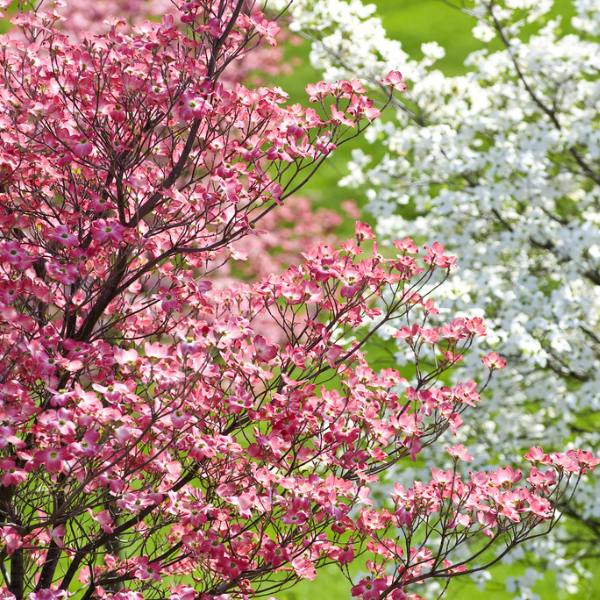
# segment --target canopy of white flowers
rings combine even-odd
[[[371,142],[385,145],[388,154],[377,164],[361,151],[355,151],[344,185],[366,191],[369,211],[378,219],[379,232],[398,239],[410,235],[443,242],[459,256],[461,268],[445,291],[445,310],[483,317],[491,331],[478,353],[465,357],[465,369],[491,347],[509,360],[507,368],[495,378],[475,422],[464,428],[461,441],[468,441],[479,466],[514,460],[518,449],[541,443],[559,450],[575,445],[600,448],[600,0],[573,0],[576,17],[569,22],[546,18],[553,0],[475,0],[467,12],[473,17],[473,35],[482,41],[499,40],[502,50],[480,50],[467,57],[467,75],[447,78],[433,65],[445,52],[435,43],[423,44],[423,60],[410,60],[399,41],[388,39],[373,5],[365,6],[358,0],[295,0],[292,27],[313,39],[311,61],[330,79],[357,77],[375,83],[392,68],[403,71],[409,90],[397,101],[395,119],[376,123],[367,134]],[[578,524],[577,544],[560,543],[565,531],[532,547],[528,558],[558,572],[557,584],[572,593],[585,584],[575,553],[583,556],[600,542],[600,485],[591,479],[581,485],[570,519]],[[530,591],[537,577],[530,568],[523,577],[508,580],[506,588],[523,598],[533,598]]]

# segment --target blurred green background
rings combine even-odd
[[[466,72],[463,62],[470,52],[486,46],[471,36],[471,29],[475,23],[473,19],[438,0],[375,0],[377,15],[381,18],[389,36],[402,42],[402,46],[411,58],[421,59],[421,44],[434,40],[447,51],[445,57],[437,62],[435,66],[448,76],[460,75]],[[382,156],[381,150],[358,138],[340,147],[303,189],[301,194],[310,198],[314,205],[336,210],[342,201],[353,198],[360,207],[365,205],[367,199],[355,191],[340,188],[337,183],[347,172],[346,166],[353,148],[361,148],[376,159]],[[510,566],[500,566],[491,570],[492,578],[483,591],[477,590],[474,582],[467,577],[455,579],[443,597],[447,600],[508,600],[516,595],[506,591],[506,578],[523,576],[526,566],[515,563]],[[350,600],[351,585],[334,565],[320,571],[316,580],[312,582],[305,581],[278,595],[282,600]],[[307,83],[319,80],[319,75],[308,61],[309,43],[305,41],[301,46],[287,46],[286,59],[291,60],[297,57],[302,61],[292,74],[271,79],[268,83],[279,85],[291,95],[291,101],[306,104],[307,97],[304,90]],[[573,595],[557,589],[555,573],[550,572],[532,588],[542,600],[596,600],[600,598],[600,576],[583,583],[583,592]],[[562,31],[571,33],[570,20],[574,13],[571,0],[556,0],[548,18],[562,17]],[[353,220],[347,218],[341,234],[353,235]],[[593,573],[600,572],[600,562],[585,565]],[[495,50],[499,46],[493,42],[487,46]],[[365,214],[362,219],[369,222],[369,215]],[[402,72],[402,63],[396,67]]]

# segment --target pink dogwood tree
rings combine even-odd
[[[331,151],[358,133],[379,114],[357,80],[307,86],[314,109],[287,105],[283,90],[230,85],[227,69],[261,38],[273,43],[278,26],[247,0],[194,0],[181,5],[178,14],[120,31],[118,19],[106,35],[82,34],[74,41],[57,29],[58,12],[19,12],[12,21],[24,31],[20,38],[0,37],[0,568],[3,599],[105,598],[203,600],[270,596],[334,563],[350,578],[349,564],[363,556],[368,574],[355,579],[351,594],[364,600],[416,598],[420,582],[468,574],[473,556],[458,559],[454,551],[472,538],[481,539],[479,554],[495,546],[498,558],[523,541],[550,529],[556,521],[551,501],[562,498],[598,460],[582,450],[549,456],[536,446],[526,457],[533,465],[528,475],[508,468],[461,478],[456,465],[472,459],[464,445],[447,446],[451,469],[433,469],[431,480],[392,488],[386,506],[375,509],[368,488],[388,466],[415,458],[447,429],[456,430],[479,399],[473,380],[447,388],[440,379],[485,330],[480,319],[456,319],[442,327],[428,327],[428,317],[438,311],[429,295],[455,265],[438,242],[426,247],[422,261],[411,239],[397,240],[395,256],[380,256],[369,225],[357,223],[355,236],[336,249],[321,243],[303,254],[300,264],[254,283],[213,287],[210,278],[239,253],[234,244],[258,234],[271,213],[301,188]],[[410,383],[392,368],[373,371],[364,350],[374,332],[391,322],[414,353],[415,375]],[[490,377],[504,362],[493,353],[484,359]],[[384,83],[402,90],[401,76],[392,73]],[[279,334],[266,336],[264,318]]]

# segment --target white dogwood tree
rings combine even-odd
[[[553,0],[477,0],[468,3],[441,1],[474,17],[473,36],[497,49],[482,49],[468,56],[465,76],[448,77],[432,66],[445,52],[434,42],[423,44],[423,60],[411,60],[396,40],[388,39],[373,5],[365,6],[358,0],[310,0],[294,2],[292,27],[312,39],[311,61],[331,79],[353,75],[375,83],[392,68],[401,66],[409,91],[397,99],[395,118],[380,122],[366,134],[372,143],[385,146],[387,153],[379,162],[356,150],[344,184],[367,192],[368,208],[378,219],[380,233],[394,238],[410,234],[443,241],[460,257],[461,267],[446,290],[444,309],[453,313],[476,306],[494,334],[482,341],[480,351],[495,350],[507,359],[506,376],[495,378],[475,420],[461,429],[460,440],[474,444],[477,467],[512,459],[521,448],[544,442],[558,450],[578,444],[600,448],[600,23],[599,0],[573,0],[573,19],[549,18]],[[586,586],[581,559],[595,554],[600,536],[600,488],[591,479],[579,489],[575,505],[566,509],[565,528],[531,547],[525,558],[539,568],[557,571],[557,585],[572,593]],[[534,598],[531,588],[539,576],[529,568],[522,577],[512,578],[506,588],[524,598]],[[477,352],[463,358],[465,364],[479,360]],[[400,339],[398,357],[407,349],[406,339]]]

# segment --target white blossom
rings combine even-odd
[[[483,315],[490,332],[481,347],[467,356],[459,377],[467,379],[480,368],[480,355],[493,349],[509,360],[506,370],[496,373],[474,420],[466,422],[453,443],[469,443],[476,457],[474,469],[515,460],[532,444],[559,451],[576,445],[599,452],[600,435],[596,432],[600,407],[600,45],[592,36],[600,36],[600,0],[572,0],[577,16],[571,21],[576,33],[562,35],[560,19],[542,21],[552,6],[552,0],[476,0],[468,12],[477,19],[472,34],[483,42],[495,37],[505,42],[502,51],[479,50],[468,57],[465,76],[447,77],[431,66],[443,54],[437,45],[424,40],[422,61],[410,60],[397,41],[388,39],[372,7],[339,0],[307,0],[292,8],[297,28],[313,38],[312,62],[330,78],[360,77],[372,86],[392,68],[403,71],[410,90],[396,100],[396,120],[373,125],[367,140],[385,147],[388,153],[375,165],[364,152],[355,151],[343,185],[364,190],[381,234],[390,238],[410,237],[443,243],[459,257],[460,270],[437,292],[444,294],[443,315]],[[547,539],[538,559],[559,573],[557,584],[570,593],[585,579],[580,562],[566,556],[560,529]],[[591,519],[600,526],[600,482],[588,477],[579,487],[571,507],[576,519]],[[523,577],[514,578],[507,586],[520,598],[534,600],[535,571],[528,569]],[[576,545],[582,556],[599,543],[590,527],[590,546]],[[527,23],[539,26],[529,38],[517,37]],[[442,456],[430,456],[427,466],[443,461]],[[527,550],[536,554],[541,546],[531,545]],[[394,476],[413,478],[413,471]],[[405,358],[399,346],[398,362]]]

